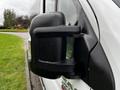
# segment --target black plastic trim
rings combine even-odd
[[[112,0],[116,5],[120,8],[120,0]]]
[[[89,70],[89,80],[88,84],[95,90],[115,90],[115,82],[113,73],[110,65],[107,58],[101,45],[99,44],[101,43],[98,43],[94,50],[90,53],[90,57]]]

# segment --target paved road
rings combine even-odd
[[[24,39],[26,40],[30,37],[29,36],[27,32],[0,32],[1,33],[7,34],[11,34],[19,36]]]
[[[25,49],[28,47],[27,44],[28,46],[27,42],[29,38],[29,34],[26,32],[0,32],[1,33],[6,34],[10,34],[15,35],[21,37],[24,41]]]
[[[0,33],[7,34],[12,34],[18,36],[22,38],[26,41],[29,39],[29,34],[26,32],[0,32]]]

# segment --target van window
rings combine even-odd
[[[57,0],[46,0],[46,5],[45,9],[47,10],[44,11],[49,12],[54,12],[55,10],[55,1]]]
[[[72,24],[72,25],[76,23],[77,19],[77,11],[75,6],[73,0],[58,0],[58,11],[62,12],[63,13],[64,13],[66,20],[66,24],[69,25],[67,24]]]
[[[58,12],[62,12],[65,16],[66,21],[66,25],[75,25],[75,24],[77,21],[77,9],[73,1],[74,0],[58,0],[58,9],[57,7]],[[73,43],[73,38],[68,37],[67,40],[68,44],[67,42],[67,54],[66,58],[68,59],[72,58],[73,50],[73,45],[74,41]]]

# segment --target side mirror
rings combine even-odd
[[[68,78],[72,78],[76,76],[75,73],[75,61],[71,59],[72,60],[66,60],[66,55],[67,41],[67,37],[72,37],[76,34],[79,34],[80,32],[79,27],[75,26],[65,26],[65,18],[63,14],[61,13],[49,13],[51,14],[46,14],[40,15],[34,18],[32,21],[30,29],[31,41],[31,51],[32,59],[30,63],[31,70],[36,74],[43,77],[53,79],[55,79],[61,76],[62,75]]]
[[[92,28],[89,24],[90,23],[85,23],[83,24],[85,25],[80,28],[77,26],[65,26],[65,18],[63,14],[61,13],[52,13],[48,14],[45,14],[38,16],[34,18],[31,24],[30,30],[31,40],[31,53],[32,59],[30,63],[31,70],[36,74],[43,77],[51,79],[55,79],[61,76],[62,75],[68,78],[76,78],[76,77],[80,78],[90,85],[94,90],[114,90],[115,86],[114,77],[112,73],[112,71],[104,52]],[[73,56],[71,60],[67,60],[66,57],[66,51],[68,44],[66,39],[70,37],[73,38],[74,42],[73,47]],[[93,50],[92,52],[90,51]]]

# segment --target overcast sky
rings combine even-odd
[[[38,3],[40,0],[39,1],[37,0],[38,1],[37,3],[36,0],[0,0],[0,26],[2,24],[4,20],[3,19],[3,15],[4,9],[13,9],[16,13],[18,15],[31,15],[29,14],[33,11],[31,10],[36,10],[32,8],[36,8],[33,6],[33,4]]]

